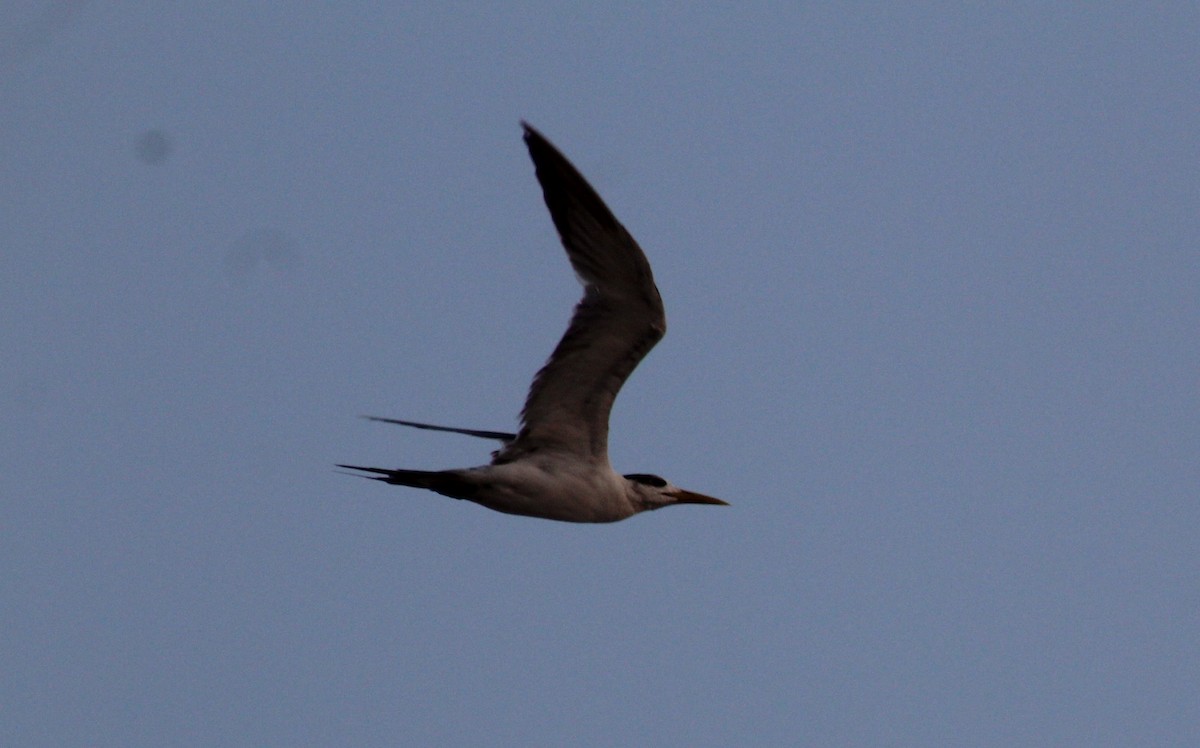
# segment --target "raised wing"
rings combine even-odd
[[[521,414],[522,426],[516,440],[499,451],[495,463],[511,461],[538,450],[555,450],[606,462],[608,423],[612,404],[620,388],[641,360],[666,333],[664,308],[648,262],[639,246],[582,176],[553,145],[527,123],[523,123],[528,148],[552,219],[576,274],[585,289],[566,332],[547,362],[535,377]]]

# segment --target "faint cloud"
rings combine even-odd
[[[139,160],[148,164],[159,164],[166,160],[173,150],[172,144],[166,133],[159,129],[151,129],[139,136],[135,145],[135,152]]]
[[[234,280],[246,279],[263,269],[280,273],[293,271],[301,264],[301,257],[295,241],[285,232],[271,228],[257,228],[243,234],[224,255],[225,275]]]

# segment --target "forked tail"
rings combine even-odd
[[[495,439],[506,443],[510,443],[516,440],[517,435],[512,433],[484,430],[442,426],[419,422],[390,418],[370,416],[362,416],[366,419],[377,422],[401,425],[419,429],[443,432],[456,433],[488,439]]]
[[[371,474],[359,476],[384,482],[393,485],[407,486],[435,490],[442,481],[440,472],[436,471],[409,470],[403,469],[386,469],[342,464],[338,464],[337,467]]]

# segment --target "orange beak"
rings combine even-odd
[[[676,489],[668,494],[675,499],[677,503],[684,504],[729,505],[728,502],[709,496],[680,489]]]

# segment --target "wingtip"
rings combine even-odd
[[[528,121],[522,119],[520,122],[523,129],[523,139],[527,145],[531,147],[535,145],[541,146],[550,144],[547,138],[537,129],[528,123]]]

